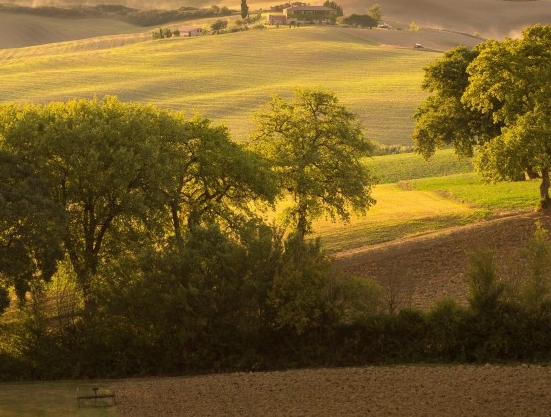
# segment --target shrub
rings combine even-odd
[[[547,239],[548,232],[543,227],[541,222],[536,222],[536,229],[532,238],[528,243],[523,252],[524,257],[527,261],[529,274],[521,290],[522,302],[525,308],[532,309],[538,309],[544,302],[549,301],[549,297],[551,290],[551,246]]]
[[[333,295],[333,305],[337,314],[339,324],[352,325],[365,323],[373,316],[380,313],[383,309],[383,290],[379,284],[372,280],[361,277],[350,276],[352,277],[345,277],[335,280],[332,291]]]

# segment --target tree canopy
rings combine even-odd
[[[23,105],[9,104],[0,107],[0,168],[11,180],[2,183],[0,197],[3,201],[0,234],[0,249],[18,255],[17,271],[5,262],[0,265],[0,270],[14,277],[37,274],[31,268],[34,258],[46,277],[50,276],[57,257],[51,256],[62,240],[64,253],[68,256],[85,300],[89,301],[95,281],[102,266],[122,253],[132,252],[137,241],[145,245],[157,246],[166,244],[166,237],[173,235],[179,243],[185,233],[180,226],[219,224],[229,230],[253,215],[248,205],[257,198],[273,200],[275,189],[263,161],[231,141],[226,127],[212,127],[209,120],[198,117],[187,120],[182,113],[159,110],[152,106],[121,102],[113,96],[99,100],[72,100],[65,103],[54,102],[44,105]]]
[[[333,93],[315,89],[296,89],[293,100],[289,102],[278,96],[273,97],[270,103],[256,114],[257,129],[252,136],[252,148],[268,160],[279,181],[280,189],[286,194],[290,194],[293,202],[287,211],[289,221],[302,238],[311,232],[312,220],[325,213],[334,218],[349,219],[350,208],[364,213],[374,202],[371,196],[371,188],[374,181],[361,161],[362,157],[368,156],[372,150],[372,144],[364,135],[353,114],[340,104],[337,98]]]
[[[538,173],[542,178],[540,196],[545,206],[549,200],[549,172],[551,165],[551,136],[550,111],[551,88],[548,81],[551,76],[551,27],[536,25],[525,29],[521,39],[489,40],[478,45],[472,50],[462,47],[451,50],[441,59],[426,69],[423,87],[431,93],[415,115],[416,123],[413,138],[417,152],[429,158],[437,148],[451,144],[460,156],[474,156],[475,168],[489,181],[516,180],[525,171]]]
[[[242,19],[244,19],[248,17],[249,13],[249,7],[247,4],[246,0],[241,0],[241,15]]]

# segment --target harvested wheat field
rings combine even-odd
[[[406,366],[300,370],[293,371],[225,374],[193,377],[139,379],[117,382],[112,386],[117,395],[117,414],[124,416],[363,416],[551,416],[551,367],[522,365],[516,366]],[[542,214],[525,213],[504,217],[417,237],[340,254],[337,258],[337,267],[387,282],[397,275],[406,276],[410,279],[401,284],[410,304],[417,307],[429,306],[443,297],[453,297],[465,303],[467,289],[465,273],[469,263],[468,252],[486,246],[495,252],[502,279],[508,279],[522,266],[521,249],[533,234],[537,220],[549,230],[551,226],[551,217]]]
[[[184,378],[163,378],[126,381],[113,385],[117,395],[117,414],[121,416],[302,416],[539,416],[551,416],[551,367],[525,366],[487,366],[423,366],[373,367],[291,371],[267,373],[242,373]]]

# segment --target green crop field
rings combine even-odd
[[[480,175],[473,173],[469,161],[459,160],[451,150],[438,151],[429,161],[424,161],[420,156],[413,154],[403,154],[375,157],[366,161],[373,173],[387,174],[387,181],[382,181],[373,188],[373,196],[377,202],[364,216],[352,216],[349,222],[333,222],[328,219],[317,221],[314,226],[316,236],[321,238],[325,248],[330,252],[347,250],[417,235],[449,227],[459,226],[507,212],[533,211],[539,202],[539,180],[512,182],[503,182],[495,184],[485,183]]]
[[[421,178],[445,176],[460,173],[468,173],[472,172],[473,168],[470,160],[465,159],[461,159],[450,149],[437,152],[433,157],[428,160],[417,154],[411,153],[406,153],[391,155],[380,156],[366,159],[364,163],[369,169],[379,184],[390,183],[396,183],[400,181]]]
[[[288,98],[295,87],[320,87],[333,91],[347,108],[357,115],[368,137],[381,143],[410,145],[414,111],[426,95],[420,88],[424,67],[439,57],[440,53],[422,52],[378,46],[343,29],[329,26],[294,28],[283,27],[193,38],[150,39],[147,33],[117,35],[24,48],[0,50],[0,101],[46,102],[80,97],[87,98],[114,95],[125,101],[139,101],[192,113],[197,112],[217,123],[228,124],[236,141],[244,140],[253,127],[252,114],[275,93]]]

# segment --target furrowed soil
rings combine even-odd
[[[222,374],[192,377],[137,379],[117,382],[113,386],[117,396],[117,414],[121,416],[410,416],[551,416],[551,367],[522,365],[514,366],[407,366],[296,370],[282,372]],[[534,234],[536,221],[549,230],[551,217],[534,212],[508,215],[466,226],[448,229],[426,235],[337,254],[335,267],[348,272],[375,279],[396,292],[397,305],[427,308],[446,296],[467,303],[467,274],[470,254],[477,250],[492,250],[495,255],[500,278],[504,280],[515,279],[516,273],[526,267],[521,251]]]
[[[537,221],[547,230],[551,230],[551,216],[544,214],[531,212],[519,214],[504,214],[500,217],[464,226],[446,229],[412,238],[399,240],[340,253],[335,256],[336,268],[351,274],[374,279],[396,295],[397,307],[431,308],[438,300],[450,298],[464,304],[467,300],[468,285],[467,278],[472,255],[478,251],[489,250],[494,254],[499,278],[506,282],[514,282],[527,267],[523,252],[534,234]]]
[[[117,414],[124,417],[173,416],[328,416],[509,416],[549,416],[551,408],[551,367],[527,366],[487,366],[415,367],[409,366],[326,369],[260,373],[242,373],[184,378],[167,378],[136,380],[117,383],[114,387],[117,397]]]

